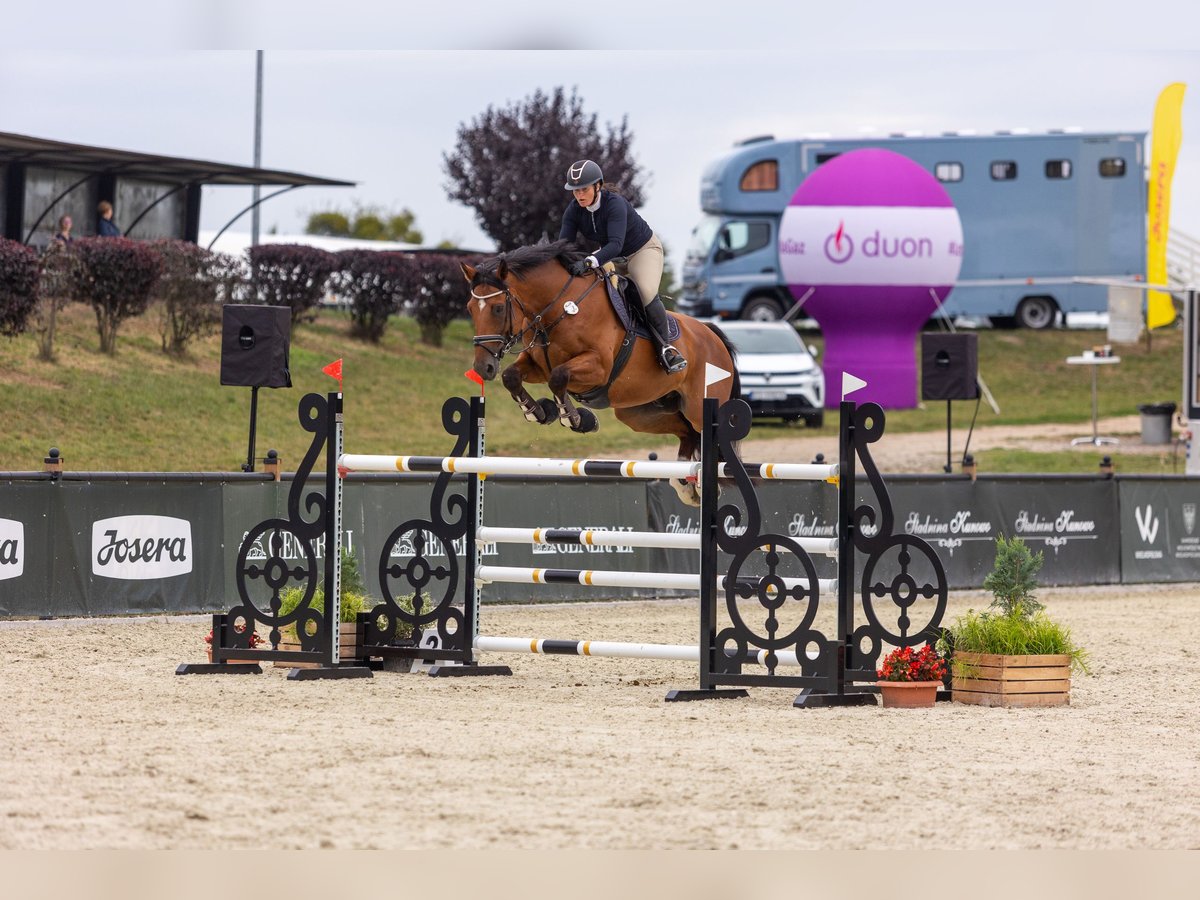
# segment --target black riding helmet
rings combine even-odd
[[[568,171],[567,180],[564,186],[567,191],[572,191],[590,186],[599,182],[603,182],[603,172],[597,163],[589,159],[578,161],[571,165]]]

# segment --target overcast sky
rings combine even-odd
[[[537,89],[574,88],[603,124],[626,117],[635,136],[634,152],[650,176],[644,215],[678,258],[699,215],[698,191],[701,169],[741,138],[768,133],[787,138],[816,133],[843,136],[901,131],[1029,129],[1150,130],[1155,97],[1168,82],[1187,82],[1183,147],[1175,177],[1172,224],[1200,239],[1200,49],[1200,4],[1152,0],[1134,7],[1105,0],[1057,4],[1051,12],[1024,0],[989,9],[998,21],[972,25],[962,38],[964,5],[920,0],[867,13],[860,2],[804,14],[804,4],[663,3],[647,15],[583,28],[592,12],[555,3],[553,16],[532,11],[502,18],[496,4],[456,6],[461,15],[379,9],[365,3],[218,3],[157,13],[146,21],[146,44],[171,47],[164,51],[8,50],[0,57],[0,130],[75,142],[246,164],[253,160],[254,44],[359,44],[357,50],[266,50],[262,165],[355,181],[356,189],[300,189],[263,206],[263,230],[302,231],[308,212],[355,202],[411,208],[429,244],[448,239],[462,246],[491,248],[469,209],[447,200],[442,155],[453,147],[456,128],[487,108],[522,99]],[[249,200],[249,189],[212,187],[204,190],[202,229],[218,229]],[[80,7],[58,45],[104,46],[104,7]],[[284,9],[322,11],[319,29],[274,14]],[[1147,23],[1160,23],[1165,49],[1153,50]],[[385,42],[398,47],[445,47],[441,50],[365,49]],[[529,178],[562,181],[562,172],[529,172]],[[610,14],[640,7],[622,2],[603,6]],[[592,49],[619,41],[629,50]],[[249,215],[233,228],[249,231]]]

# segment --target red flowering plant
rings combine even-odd
[[[881,666],[877,671],[877,676],[880,681],[906,682],[922,682],[941,681],[946,673],[946,663],[931,646],[925,645],[918,652],[912,647],[897,648],[885,657]]]

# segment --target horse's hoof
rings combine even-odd
[[[571,425],[571,430],[583,434],[594,432],[598,430],[598,421],[596,417],[589,409],[583,408],[577,408],[579,418],[577,424]]]
[[[544,425],[551,424],[558,420],[558,408],[556,403],[550,398],[542,398],[537,401],[542,413],[542,418],[537,421]]]
[[[685,480],[673,479],[670,483],[676,492],[681,502],[685,505],[692,507],[701,507],[701,502],[700,495],[695,484],[691,482],[691,479]]]

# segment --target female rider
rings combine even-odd
[[[626,257],[629,278],[637,287],[651,331],[658,345],[662,366],[670,373],[682,371],[688,362],[667,340],[667,313],[658,292],[664,265],[663,246],[652,230],[627,200],[619,194],[603,188],[603,172],[595,161],[585,159],[570,165],[565,186],[575,197],[563,213],[559,239],[574,240],[579,233],[601,246],[596,252],[571,267],[571,275],[582,275],[590,268],[598,268],[615,257]]]

